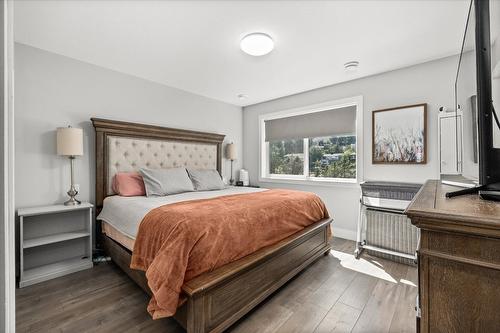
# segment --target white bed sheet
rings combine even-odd
[[[250,193],[265,191],[266,189],[260,188],[238,187],[228,187],[222,190],[189,192],[161,197],[151,197],[139,196],[131,197],[111,196],[104,199],[103,208],[97,219],[104,221],[123,234],[128,237],[135,240],[138,230],[139,224],[147,213],[153,209],[163,205],[190,200],[205,199],[228,195]]]

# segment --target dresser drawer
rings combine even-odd
[[[421,244],[420,253],[455,261],[487,267],[500,270],[500,239],[455,233],[421,230]]]

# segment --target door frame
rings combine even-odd
[[[2,129],[2,163],[1,167],[3,176],[3,185],[1,189],[2,206],[0,210],[2,214],[3,226],[0,226],[3,230],[3,238],[0,242],[4,257],[2,261],[3,267],[3,283],[2,287],[4,290],[3,310],[1,316],[2,328],[6,332],[15,332],[15,285],[16,281],[15,272],[15,215],[14,172],[14,49],[13,24],[14,0],[2,0],[2,81],[3,96]]]

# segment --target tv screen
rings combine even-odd
[[[462,126],[462,137],[457,136],[457,140],[462,140],[461,145],[456,145],[463,147],[463,156],[461,168],[464,177],[478,179],[480,185],[500,183],[500,127],[495,116],[494,110],[500,111],[500,1],[472,0],[470,4],[455,83],[455,103],[462,117],[457,117],[457,126]],[[462,124],[458,124],[458,119],[462,120]]]

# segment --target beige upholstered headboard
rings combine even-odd
[[[113,177],[117,172],[130,171],[136,171],[144,167],[156,169],[161,168],[186,167],[204,169],[216,169],[221,173],[222,151],[222,143],[225,136],[218,134],[184,130],[148,125],[123,122],[92,118],[93,125],[96,131],[96,205],[99,212],[105,197],[114,194],[111,186]]]
[[[130,171],[137,171],[141,168],[149,168],[153,169],[182,167],[202,169],[217,169],[217,144],[187,142],[166,140],[146,139],[112,136],[107,136],[108,169],[107,176],[107,195],[114,194],[111,185],[113,177],[117,172]]]

